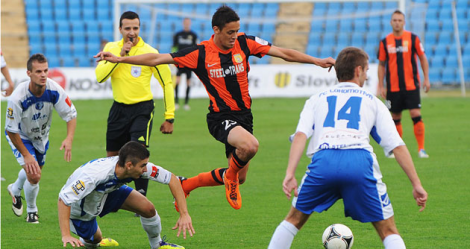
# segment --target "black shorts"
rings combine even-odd
[[[188,80],[190,79],[192,74],[192,70],[187,68],[178,68],[177,74],[175,75],[180,76],[183,74],[186,74],[186,79]]]
[[[210,134],[217,140],[225,144],[226,154],[226,158],[236,149],[227,142],[229,133],[234,127],[238,126],[242,127],[253,135],[253,117],[250,109],[246,111],[235,112],[225,113],[211,113],[207,114],[207,123]]]
[[[136,141],[141,143],[148,147],[153,122],[154,106],[154,100],[151,100],[131,105],[122,104],[114,101],[109,113],[108,120],[106,138],[106,151],[119,151],[124,144],[130,141]]]
[[[418,88],[417,90],[409,91],[391,92],[387,92],[387,100],[386,105],[390,111],[390,112],[395,113],[399,113],[406,109],[419,109],[421,108],[420,99],[420,92]]]

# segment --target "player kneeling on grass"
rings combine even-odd
[[[160,218],[153,204],[143,195],[125,184],[140,177],[153,180],[161,183],[168,184],[171,191],[179,206],[180,217],[173,229],[178,229],[177,237],[182,232],[185,239],[187,231],[191,236],[195,233],[181,186],[175,175],[161,167],[148,162],[149,151],[138,142],[128,142],[121,149],[118,156],[96,159],[81,166],[70,176],[59,194],[58,206],[59,222],[64,248],[69,243],[73,246],[86,246],[86,248],[97,248],[102,240],[102,234],[96,220],[97,215],[102,217],[111,212],[117,212],[120,208],[139,214],[142,225],[147,234],[151,248],[184,248],[177,245],[166,243],[161,239],[160,234],[162,229]],[[70,231],[78,235],[80,239],[71,236]]]

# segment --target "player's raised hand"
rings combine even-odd
[[[109,52],[99,52],[98,54],[94,56],[94,58],[98,58],[97,62],[104,60],[114,63],[117,63],[118,61],[118,57],[113,54]]]
[[[173,228],[172,227],[173,230],[178,229],[177,237],[179,237],[181,233],[182,231],[183,233],[183,238],[186,239],[186,232],[188,232],[191,237],[195,234],[195,231],[192,225],[191,216],[190,218],[189,214],[181,214],[177,222]]]
[[[283,182],[283,190],[289,200],[291,197],[291,193],[294,189],[294,196],[297,197],[298,195],[297,182],[295,178],[295,175],[286,175],[286,176]]]

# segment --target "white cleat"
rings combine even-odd
[[[13,184],[9,184],[7,188],[7,189],[9,193],[12,198],[12,209],[15,215],[19,217],[23,214],[23,207],[21,198],[23,197],[19,196],[15,196],[12,191],[12,188]]]
[[[429,156],[424,149],[420,149],[418,154],[419,158],[429,158]]]

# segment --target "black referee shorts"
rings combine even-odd
[[[109,113],[107,126],[106,141],[106,151],[119,151],[124,144],[130,141],[136,141],[141,143],[148,147],[152,128],[154,111],[154,100],[151,100],[129,105],[124,104],[114,101]]]
[[[421,108],[420,99],[420,92],[418,88],[417,90],[409,91],[391,92],[387,92],[387,102],[386,104],[390,111],[390,112],[395,113],[399,113],[406,109],[417,109]]]
[[[192,72],[190,69],[186,68],[178,68],[177,74],[175,75],[180,76],[183,74],[186,74],[186,79],[189,80],[191,78]]]
[[[253,117],[250,109],[246,111],[225,113],[211,113],[207,114],[207,121],[208,129],[211,135],[217,140],[225,144],[226,154],[226,158],[236,149],[228,143],[228,136],[230,131],[237,126],[240,126],[252,134],[253,134]]]

